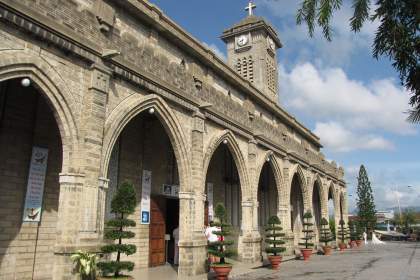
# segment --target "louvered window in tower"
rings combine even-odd
[[[237,60],[236,67],[236,71],[244,78],[252,82],[254,81],[253,64],[252,56],[247,56],[249,57],[245,57],[239,58]]]
[[[275,93],[276,93],[277,87],[276,83],[277,83],[276,71],[276,67],[274,61],[269,57],[267,57],[266,60],[267,81],[268,88]]]

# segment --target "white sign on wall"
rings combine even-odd
[[[29,171],[25,201],[23,212],[23,222],[39,222],[41,217],[42,204],[47,166],[48,156],[48,149],[44,148],[37,147],[33,147]]]
[[[148,170],[143,170],[142,182],[142,186],[141,207],[141,224],[150,224],[150,200],[151,188],[152,172]]]
[[[208,210],[208,217],[209,221],[212,221],[214,216],[213,211],[213,183],[207,183],[207,192]]]
[[[163,184],[162,187],[162,194],[166,196],[175,197],[179,197],[179,187],[180,186],[176,185]]]

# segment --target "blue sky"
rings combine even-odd
[[[390,61],[385,58],[378,60],[371,58],[371,47],[377,23],[367,23],[358,35],[349,32],[348,19],[352,16],[349,1],[344,1],[344,8],[335,15],[332,24],[334,32],[332,42],[327,42],[318,31],[313,38],[308,38],[306,26],[295,26],[295,15],[299,1],[293,0],[254,0],[257,7],[254,13],[267,19],[277,30],[284,47],[278,51],[279,72],[280,104],[319,136],[324,147],[323,151],[327,159],[332,159],[345,168],[349,192],[354,195],[349,198],[350,207],[354,208],[358,169],[361,163],[365,165],[374,191],[375,202],[378,209],[397,206],[397,195],[403,206],[420,206],[420,176],[419,125],[415,126],[405,122],[405,112],[408,108],[408,94],[400,85],[398,74],[392,67]],[[228,1],[224,0],[201,1],[193,0],[152,0],[161,10],[196,38],[204,43],[222,58],[226,56],[225,45],[219,38],[223,30],[237,22],[247,15],[243,8],[249,3],[245,0]]]

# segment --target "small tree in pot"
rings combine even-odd
[[[266,237],[265,242],[267,246],[265,250],[268,255],[268,258],[271,264],[273,269],[278,269],[282,259],[281,253],[287,249],[281,245],[285,244],[285,241],[281,239],[285,234],[281,232],[283,228],[280,226],[281,222],[278,216],[271,216],[268,221],[268,225],[266,228]]]
[[[357,234],[356,226],[355,222],[351,221],[349,221],[348,224],[349,227],[350,243],[351,248],[355,248],[357,245],[356,246]]]
[[[125,181],[117,190],[117,191],[111,202],[111,213],[115,213],[115,218],[110,220],[105,224],[110,228],[105,231],[105,239],[112,240],[116,240],[118,243],[109,244],[102,247],[101,250],[104,254],[116,253],[116,261],[107,261],[99,262],[97,265],[104,276],[111,274],[114,276],[110,279],[132,279],[131,277],[122,275],[121,272],[123,270],[132,271],[135,263],[127,261],[120,261],[121,254],[130,255],[134,254],[136,251],[136,246],[131,244],[122,244],[122,239],[132,238],[136,235],[133,232],[124,230],[125,227],[132,227],[136,225],[135,221],[126,218],[127,215],[131,214],[135,211],[136,203],[136,194],[133,185]]]
[[[222,203],[218,203],[215,208],[215,217],[217,218],[214,224],[215,227],[219,227],[221,230],[212,232],[219,237],[219,240],[214,242],[210,242],[208,246],[208,250],[209,254],[219,257],[220,261],[216,263],[211,264],[211,266],[217,275],[217,280],[226,280],[232,268],[232,264],[226,262],[225,258],[235,255],[235,251],[233,250],[227,249],[227,247],[233,245],[233,240],[226,240],[226,237],[230,235],[230,225],[226,221],[226,211],[224,206]]]
[[[341,219],[339,222],[339,226],[338,235],[340,239],[340,241],[339,245],[340,251],[343,251],[346,247],[347,231],[345,227],[345,223],[344,220]]]
[[[313,217],[310,211],[307,211],[303,216],[303,228],[302,232],[304,233],[303,241],[298,244],[305,247],[301,249],[303,255],[304,261],[309,260],[310,256],[311,256],[314,244],[311,242],[313,237],[313,231],[312,226],[313,228],[313,223],[311,222]]]
[[[320,223],[321,227],[320,233],[320,237],[319,241],[323,243],[324,243],[323,249],[324,253],[324,255],[331,255],[331,247],[329,244],[333,239],[330,229],[328,220],[324,218],[322,218]]]
[[[357,222],[355,223],[356,229],[356,234],[357,238],[356,241],[357,247],[363,246],[362,245],[362,238],[363,232],[362,227],[360,223],[361,222]]]

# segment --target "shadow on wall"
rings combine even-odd
[[[0,223],[0,279],[19,279],[24,272],[33,271],[32,278],[43,278],[51,277],[53,260],[53,249],[56,238],[56,228],[59,192],[59,175],[62,163],[62,148],[60,134],[52,112],[47,102],[34,85],[23,87],[19,78],[0,83],[0,153],[1,157],[0,166],[0,212],[2,217]],[[22,222],[23,211],[26,193],[29,168],[33,146],[48,148],[48,157],[41,216],[41,222]]]

